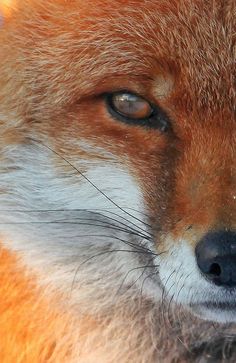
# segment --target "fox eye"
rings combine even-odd
[[[136,119],[140,119],[149,118],[151,115],[153,111],[151,105],[144,99],[134,94],[128,93],[116,93],[112,95],[111,100],[113,108],[122,115],[129,118]]]
[[[112,117],[129,124],[133,124],[146,127],[158,129],[163,132],[167,130],[169,123],[165,114],[157,106],[152,104],[142,97],[133,93],[125,91],[119,91],[121,92],[116,92],[106,95],[106,98],[108,109]]]

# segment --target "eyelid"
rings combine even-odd
[[[171,124],[169,119],[166,113],[159,106],[152,102],[150,102],[143,96],[128,90],[119,90],[119,91],[108,93],[103,94],[103,98],[106,104],[107,110],[112,118],[119,121],[131,126],[135,126],[142,127],[148,129],[154,129],[160,132],[164,133],[171,129]],[[137,119],[125,116],[118,112],[114,109],[112,101],[112,97],[116,94],[121,94],[126,93],[139,97],[148,103],[152,109],[152,112],[149,117],[141,119]]]

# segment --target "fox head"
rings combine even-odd
[[[6,248],[19,253],[25,263],[52,286],[67,292],[73,283],[73,301],[77,303],[82,300],[77,281],[87,284],[84,300],[109,301],[112,292],[129,289],[157,302],[163,296],[205,318],[224,322],[235,320],[236,276],[236,179],[235,54],[236,8],[234,0],[200,1],[137,1],[81,0],[61,1],[22,0],[14,2],[12,10],[1,24],[0,41],[1,50],[0,67],[0,121],[1,125],[0,148],[0,193],[1,219],[0,232]]]

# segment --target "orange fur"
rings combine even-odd
[[[93,346],[94,352],[91,353],[90,348],[85,345],[88,336],[95,330],[98,337],[100,329],[98,323],[88,315],[81,316],[73,314],[69,314],[66,310],[64,305],[60,301],[61,297],[57,294],[51,292],[46,294],[44,288],[39,288],[36,284],[35,279],[30,272],[25,269],[17,257],[1,247],[0,252],[0,272],[1,276],[0,293],[1,298],[0,311],[0,333],[1,337],[0,346],[0,353],[1,363],[71,363],[76,362],[86,363],[105,362],[107,358],[97,348],[96,339],[93,339]]]
[[[5,250],[1,248],[0,255],[0,272],[1,276],[0,293],[1,297],[0,314],[0,333],[1,337],[0,348],[1,363],[21,363],[58,362],[63,362],[68,361],[71,354],[70,349],[71,331],[73,324],[68,315],[59,309],[52,308],[52,300],[45,296],[36,288],[34,278],[21,267],[16,257]],[[58,338],[61,342],[65,336],[69,336],[65,344],[61,344],[59,350],[57,344]]]
[[[183,233],[193,251],[198,240],[210,229],[236,229],[235,179],[236,135],[235,110],[235,1],[172,0],[166,1],[119,0],[114,2],[107,0],[18,0],[13,11],[9,11],[9,3],[2,0],[0,6],[6,18],[0,33],[0,101],[1,105],[0,122],[1,129],[0,150],[29,142],[24,135],[34,136],[51,146],[58,155],[74,160],[85,159],[89,162],[111,161],[111,154],[115,155],[117,163],[127,168],[142,191],[151,223],[157,251],[162,252],[168,248],[165,238],[168,233],[177,240]],[[97,306],[91,296],[80,306],[71,306],[61,292],[55,292],[51,285],[45,288],[36,272],[27,267],[21,255],[8,250],[4,245],[0,251],[0,363],[155,363],[172,362],[171,348],[176,354],[183,348],[170,328],[165,326],[159,335],[155,323],[162,324],[151,311],[152,304],[148,299],[141,303],[137,298],[119,301],[112,312],[103,311],[89,314],[90,305]],[[164,109],[172,121],[170,132],[162,137],[159,132],[114,121],[108,113],[101,95],[123,89],[132,90]],[[79,137],[106,151],[105,155],[77,148]],[[52,164],[66,174],[69,168],[55,156]],[[158,352],[164,345],[166,354]],[[144,338],[141,333],[144,325],[145,329]],[[162,235],[157,235],[161,225]],[[0,161],[6,160],[0,153]]]
[[[0,11],[3,13],[4,17],[8,18],[10,15],[12,11],[12,8],[14,3],[13,1],[15,0],[1,0],[0,5]]]

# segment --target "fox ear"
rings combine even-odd
[[[15,0],[0,0],[0,27],[2,22],[3,24],[4,19],[9,18],[11,14],[13,9],[14,3]]]

